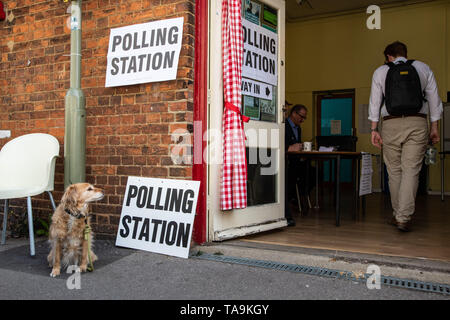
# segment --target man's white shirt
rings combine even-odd
[[[428,65],[422,62],[416,60],[411,64],[418,71],[422,89],[424,92],[426,101],[424,101],[422,108],[418,113],[430,114],[430,121],[433,122],[440,119],[443,109],[442,101],[440,99],[436,82],[433,72]],[[369,104],[369,121],[378,122],[380,117],[380,108],[385,91],[385,82],[389,66],[387,65],[383,65],[376,69],[373,75],[371,89]],[[381,110],[381,117],[388,116],[388,114],[384,101]],[[406,62],[408,60],[403,57],[399,57],[394,60],[395,65],[400,61]]]

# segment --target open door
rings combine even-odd
[[[244,37],[242,113],[251,119],[245,126],[248,169],[247,192],[247,208],[221,212],[219,202],[222,147],[220,130],[222,122],[223,104],[223,91],[221,59],[221,0],[212,0],[210,8],[209,89],[209,101],[208,146],[206,152],[208,159],[208,241],[219,241],[286,226],[284,215],[284,116],[283,112],[285,97],[284,43],[285,35],[285,0],[242,1],[243,33]]]

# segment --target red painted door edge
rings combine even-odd
[[[195,3],[195,55],[194,78],[194,133],[193,150],[194,148],[193,180],[200,181],[200,185],[196,215],[194,222],[193,235],[194,242],[201,244],[206,242],[207,238],[207,165],[204,161],[203,156],[203,152],[206,148],[206,141],[203,141],[203,134],[207,128],[207,97],[208,57],[208,0],[197,0]]]

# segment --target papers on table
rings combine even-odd
[[[331,152],[336,151],[336,147],[332,147],[334,146],[330,147],[320,146],[319,149],[319,151],[324,152]]]
[[[370,153],[362,152],[362,164],[360,182],[359,195],[361,196],[369,194],[373,193],[372,192],[372,175],[373,171],[372,166],[372,160],[371,155]]]

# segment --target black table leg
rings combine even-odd
[[[354,203],[353,214],[353,219],[356,220],[357,214],[357,180],[358,176],[356,167],[357,161],[356,163],[355,159],[352,159],[352,180],[354,184],[354,188],[353,199]]]
[[[363,216],[364,217],[365,217],[366,209],[366,195],[363,195],[362,198],[362,204],[363,210],[362,208]]]
[[[333,159],[332,158],[330,165],[330,176],[333,181],[335,185],[335,189],[336,191],[338,187],[337,185],[337,181],[336,176],[337,178],[337,172],[336,168],[337,158]],[[334,205],[337,206],[337,194],[335,194],[334,197]]]
[[[340,155],[337,155],[336,162],[336,226],[340,226]]]
[[[310,194],[308,193],[310,189],[310,179],[309,175],[310,167],[310,159],[307,159],[306,162],[306,196],[307,196]]]
[[[445,187],[444,183],[445,179],[445,154],[444,152],[440,152],[440,157],[441,163],[440,161],[441,167],[441,201],[444,201],[444,195]]]
[[[319,183],[318,185],[319,169],[319,160],[316,160],[316,175],[315,198],[315,209],[319,209],[318,195]]]

